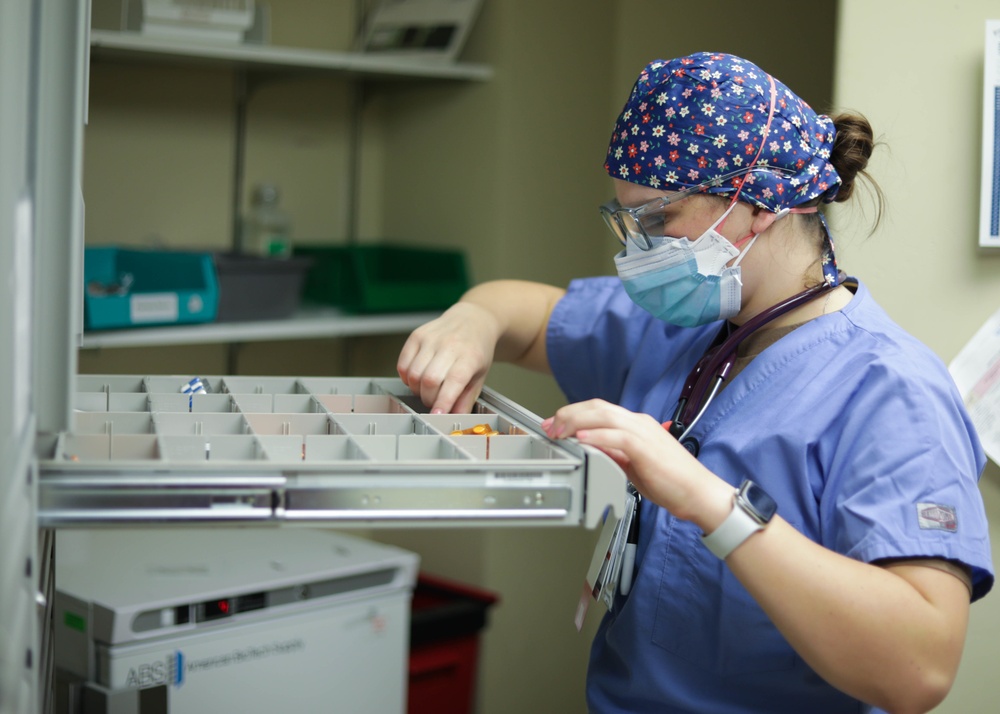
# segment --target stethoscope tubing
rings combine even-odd
[[[711,347],[699,360],[685,381],[674,415],[672,431],[679,441],[684,441],[704,414],[726,379],[736,358],[737,349],[741,343],[758,329],[784,314],[829,292],[844,282],[844,276],[843,272],[836,283],[824,283],[796,294],[766,309],[746,322],[724,338],[717,346]],[[711,389],[706,399],[705,394],[711,383]]]

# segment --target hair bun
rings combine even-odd
[[[836,134],[829,161],[835,168],[841,179],[842,183],[835,199],[838,203],[850,198],[856,185],[856,177],[860,174],[867,176],[865,171],[875,145],[875,141],[872,128],[867,119],[860,114],[845,112],[833,117]]]

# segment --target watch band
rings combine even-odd
[[[732,510],[723,523],[709,534],[702,536],[702,542],[714,555],[723,560],[748,538],[758,531],[763,530],[764,525],[744,510],[736,501],[735,493]]]

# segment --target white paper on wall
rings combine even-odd
[[[971,418],[978,432],[987,456],[995,462],[1000,464],[1000,310],[998,310],[980,328],[949,365],[949,370],[958,387]]]

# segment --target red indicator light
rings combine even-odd
[[[229,599],[222,599],[206,601],[202,606],[199,620],[209,620],[229,616],[232,612],[232,606]]]

